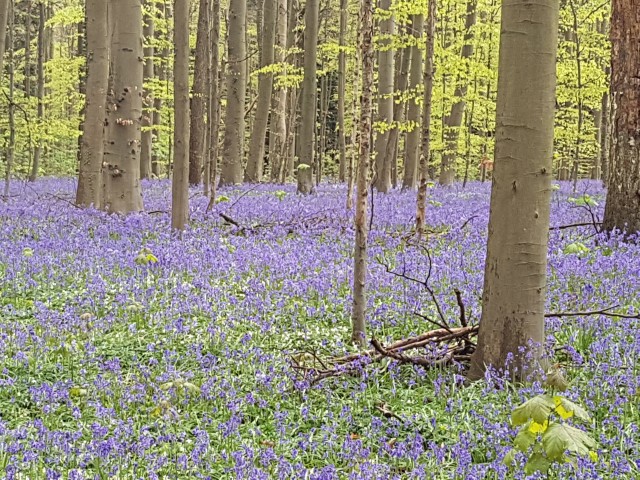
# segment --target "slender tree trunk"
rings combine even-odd
[[[0,79],[2,78],[3,68],[6,39],[7,26],[9,14],[9,7],[11,3],[11,0],[0,0]]]
[[[458,78],[458,82],[455,89],[454,96],[456,100],[444,122],[445,150],[442,156],[441,171],[439,181],[440,185],[450,185],[454,183],[455,179],[455,162],[458,155],[458,144],[459,132],[462,122],[466,103],[465,99],[467,91],[469,69],[466,67],[466,76],[462,79]],[[461,57],[465,63],[473,56],[473,45],[472,41],[473,37],[472,29],[476,22],[476,0],[468,0],[465,24],[465,31],[464,44],[462,48]]]
[[[263,177],[265,148],[265,140],[271,105],[271,98],[273,87],[273,72],[264,72],[259,75],[258,96],[253,128],[250,140],[248,162],[245,174],[245,182],[261,182]],[[262,37],[261,42],[261,68],[272,65],[275,59],[276,17],[279,0],[264,0]]]
[[[189,219],[189,151],[190,126],[189,97],[189,3],[182,0],[174,0],[174,101],[175,115],[174,138],[174,165],[172,181],[172,229],[183,230]],[[208,11],[200,9],[200,15],[208,16]]]
[[[300,135],[300,157],[297,172],[298,193],[307,194],[312,193],[314,188],[312,167],[314,163],[314,135],[316,116],[316,92],[317,86],[316,71],[318,30],[319,0],[307,0],[305,11],[304,50],[304,73],[302,97],[302,115]]]
[[[0,15],[4,14],[4,18],[0,16],[0,32],[2,35],[1,45],[2,53],[4,53],[6,38],[6,27],[9,22],[9,43],[8,47],[9,55],[9,104],[8,108],[9,140],[7,145],[6,154],[5,180],[3,193],[5,200],[9,198],[11,178],[15,151],[15,108],[14,95],[15,89],[14,66],[14,18],[15,14],[13,4],[9,6],[7,1],[7,6],[0,4]],[[3,69],[3,58],[0,62],[0,80],[2,79]]]
[[[628,235],[635,234],[640,231],[640,41],[640,6],[637,0],[613,0],[611,27],[612,61],[611,66],[611,84],[613,112],[607,196],[603,224],[605,230],[610,231],[616,228],[626,231]]]
[[[513,379],[524,379],[537,367],[544,342],[544,319],[548,236],[550,211],[555,103],[556,61],[559,3],[555,0],[542,0],[532,3],[515,0],[503,0],[498,76],[498,94],[496,112],[495,166],[492,186],[481,322],[477,347],[472,357],[469,379],[476,380],[482,378],[488,365],[498,369],[508,368]]]
[[[434,53],[435,29],[437,6],[436,0],[429,0],[428,12],[426,22],[426,51],[424,77],[424,94],[421,136],[421,147],[419,169],[419,184],[417,198],[416,223],[416,231],[419,237],[423,236],[426,216],[426,207],[427,185],[429,174],[428,170],[430,155],[431,127],[431,116],[433,88],[435,71],[434,70]]]
[[[275,86],[275,92],[273,100],[273,108],[270,121],[269,163],[271,170],[271,181],[275,182],[278,181],[280,170],[285,161],[286,128],[287,89],[285,85],[281,84]],[[275,41],[274,61],[279,64],[284,64],[285,60],[284,50],[287,43],[287,0],[277,0],[277,27]]]
[[[169,52],[168,48],[163,48],[160,52],[154,51],[154,60],[156,63],[154,66],[154,72],[159,83],[163,84],[167,82],[167,76]],[[160,138],[162,122],[161,112],[163,104],[163,98],[158,95],[153,97],[152,134],[152,138],[156,144],[160,144]],[[153,176],[160,177],[160,160],[157,149],[152,149],[152,165],[151,163]],[[164,4],[159,4],[157,12],[160,18],[157,20],[169,21],[170,13]],[[156,41],[163,40],[162,33],[158,30],[154,28]],[[167,37],[165,40],[169,40]]]
[[[110,212],[126,213],[144,210],[140,181],[140,152],[143,79],[142,16],[141,0],[123,0],[119,3],[118,10],[110,13],[114,23],[113,39],[111,44],[113,92],[108,92],[107,125],[107,139],[105,147],[103,169],[104,191],[104,209]]]
[[[218,162],[219,140],[219,129],[221,112],[220,97],[220,91],[221,89],[219,44],[220,38],[220,3],[217,1],[211,1],[211,17],[210,48],[211,59],[210,86],[210,101],[209,144],[208,161],[210,165],[209,173],[210,177],[210,187],[209,194],[211,202],[215,202],[216,191],[217,187]]]
[[[44,88],[45,84],[44,71],[45,41],[44,35],[46,19],[45,3],[43,2],[38,5],[39,16],[38,33],[37,68],[37,97],[38,101],[37,108],[37,123],[40,129],[43,129],[44,107]],[[28,180],[32,182],[36,180],[39,172],[40,162],[43,151],[43,145],[42,134],[39,134],[34,153],[32,167]]]
[[[140,162],[140,170],[141,178],[150,178],[152,171],[152,149],[153,105],[154,101],[153,92],[148,86],[155,76],[154,67],[154,40],[155,34],[154,15],[153,10],[154,6],[154,2],[150,0],[146,0],[146,4],[147,12],[144,18],[145,23],[143,31],[145,40],[144,53],[143,81],[145,86],[143,102],[144,108],[142,122]]]
[[[345,111],[346,85],[346,75],[347,71],[346,64],[346,54],[345,50],[346,46],[345,41],[348,17],[348,0],[340,0],[339,48],[340,48],[338,59],[338,109],[337,114],[338,130],[337,134],[338,138],[339,164],[339,182],[345,182],[347,167],[346,148]]]
[[[386,125],[383,131],[377,132],[375,142],[375,188],[382,193],[388,192],[391,188],[391,158],[386,158],[387,145],[389,138],[390,128],[394,113],[393,93],[394,85],[394,51],[391,46],[391,37],[394,33],[394,21],[391,12],[391,0],[380,0],[379,10],[389,13],[389,17],[380,21],[380,33],[383,39],[380,43],[380,49],[378,53],[378,101],[377,122]]]
[[[245,106],[247,79],[247,52],[245,35],[246,27],[246,0],[230,0],[229,7],[228,36],[228,55],[226,83],[227,101],[225,116],[224,128],[223,159],[221,177],[220,181],[221,185],[230,185],[243,183],[242,167],[245,121]]]
[[[297,113],[300,94],[299,89],[295,87],[291,87],[288,91],[287,102],[287,127],[286,140],[284,152],[284,159],[280,166],[281,170],[279,176],[280,183],[285,183],[286,179],[293,176],[296,157],[297,137]],[[287,41],[287,51],[290,51],[300,43],[299,39],[304,37],[298,33],[298,15],[300,8],[298,0],[289,0],[288,34]],[[296,53],[292,53],[290,62],[294,68],[300,66],[300,55]]]
[[[200,0],[199,5],[195,58],[193,89],[191,99],[191,109],[189,149],[189,165],[188,180],[190,185],[197,185],[201,183],[205,147],[206,115],[206,97],[208,96],[207,73],[209,62],[209,0]]]
[[[373,9],[372,0],[362,0],[360,14],[361,20],[361,33],[362,79],[363,77],[361,102],[359,160],[357,176],[357,198],[355,220],[354,282],[353,287],[352,332],[352,341],[362,347],[366,346],[366,290],[367,268],[367,239],[368,235],[367,216],[367,203],[369,180],[369,167],[371,152],[370,142],[372,125],[372,109],[371,92],[373,88],[373,24],[372,17]]]
[[[105,108],[107,95],[109,68],[108,4],[102,0],[87,0],[86,4],[87,34],[87,91],[85,108],[84,131],[82,138],[80,154],[80,165],[78,187],[76,194],[76,203],[85,207],[93,204],[95,208],[101,208],[102,192],[101,184],[102,164],[104,152],[104,138]]]
[[[420,142],[420,105],[417,98],[409,100],[407,119],[411,129],[407,134],[406,141],[406,150],[403,180],[403,190],[412,189],[416,189],[417,171]],[[411,92],[416,93],[423,77],[422,52],[416,40],[416,45],[411,46],[411,57],[410,78],[409,88]],[[412,18],[412,33],[418,40],[422,35],[424,20],[422,15],[414,15]]]
[[[31,50],[32,4],[31,0],[28,0],[26,8],[25,35],[25,47],[24,51],[25,73],[24,85],[25,95],[27,102],[32,93],[31,80]],[[6,31],[0,26],[0,34],[6,35]],[[0,11],[0,22],[2,22],[2,14]],[[0,3],[0,10],[4,8]],[[4,47],[2,50],[2,54],[4,54]],[[4,28],[6,29],[6,23]]]

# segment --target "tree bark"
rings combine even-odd
[[[215,201],[217,185],[218,167],[219,137],[219,129],[221,112],[220,95],[221,86],[219,45],[220,37],[220,3],[214,0],[211,4],[211,18],[210,49],[211,58],[210,85],[210,103],[209,144],[208,161],[210,165],[209,171],[210,179],[210,187],[209,194],[211,201]]]
[[[168,76],[168,66],[169,50],[165,46],[160,52],[154,51],[154,60],[157,60],[157,65],[154,66],[154,71],[160,84],[166,84]],[[161,112],[163,104],[163,98],[158,95],[153,98],[153,107],[152,126],[153,124],[152,137],[157,144],[160,144],[160,138],[162,122]],[[160,157],[157,150],[152,149],[152,172],[156,177],[160,177]],[[171,16],[170,9],[164,4],[157,5],[159,17],[158,20],[168,22]],[[155,29],[155,40],[163,40],[169,41],[168,34],[164,34],[168,37],[163,38],[160,30]]]
[[[316,69],[319,7],[319,0],[307,0],[305,11],[304,50],[304,72],[302,96],[302,115],[300,131],[300,157],[297,172],[297,192],[303,194],[312,193],[314,188],[312,167],[314,163],[314,136],[317,106],[316,104],[317,88]]]
[[[110,14],[114,22],[111,47],[112,62],[111,67],[112,85],[113,91],[108,93],[107,124],[107,139],[105,147],[103,169],[104,191],[104,210],[116,213],[126,213],[144,210],[140,181],[140,151],[143,79],[142,10],[141,0],[121,0]]]
[[[430,157],[431,123],[432,97],[435,71],[434,70],[434,55],[435,29],[437,6],[436,0],[429,0],[428,12],[426,22],[426,51],[424,77],[424,94],[422,118],[421,139],[421,147],[419,167],[419,184],[417,197],[416,214],[416,231],[419,237],[423,236],[426,216],[426,207],[427,185],[429,174],[428,170]]]
[[[200,0],[199,6],[194,73],[194,79],[191,99],[189,153],[189,167],[188,180],[190,185],[197,185],[201,182],[205,151],[206,111],[206,97],[208,96],[207,73],[209,62],[209,0]]]
[[[402,190],[413,190],[416,188],[417,172],[419,153],[420,133],[420,105],[417,98],[409,100],[407,119],[411,129],[407,134],[406,139],[406,149]],[[410,71],[409,88],[411,92],[416,93],[419,86],[422,80],[423,73],[422,58],[422,51],[418,45],[416,39],[416,45],[412,46]],[[424,24],[423,15],[412,15],[412,31],[414,36],[419,40],[422,35]]]
[[[245,182],[261,182],[264,170],[265,140],[271,105],[271,99],[273,87],[273,72],[264,73],[259,74],[258,96],[252,132],[250,139],[248,162],[245,177]],[[276,14],[279,4],[278,0],[264,0],[263,5],[261,68],[274,64],[275,54]]]
[[[0,79],[2,76],[3,68],[4,56],[6,44],[6,40],[7,26],[9,14],[9,7],[12,0],[0,0]]]
[[[346,149],[345,113],[346,91],[346,60],[345,43],[348,15],[348,0],[340,0],[339,43],[340,49],[338,59],[338,108],[337,115],[338,129],[337,133],[338,139],[339,163],[339,182],[345,182],[347,168]]]
[[[384,130],[377,132],[375,142],[375,188],[382,193],[388,192],[391,188],[391,158],[386,157],[387,144],[389,139],[390,127],[393,117],[394,61],[394,51],[391,46],[391,37],[394,33],[394,21],[391,12],[391,0],[380,0],[379,9],[388,14],[388,18],[380,21],[380,33],[383,38],[380,42],[380,49],[378,53],[378,100],[377,123],[381,124]]]
[[[229,7],[228,34],[228,47],[226,85],[227,97],[225,117],[222,168],[220,185],[242,184],[243,174],[242,166],[245,123],[245,107],[247,76],[246,62],[248,61],[246,53],[246,0],[230,0]]]
[[[439,181],[440,185],[450,185],[454,183],[455,179],[455,163],[458,153],[458,145],[459,131],[462,124],[463,117],[466,104],[465,98],[467,93],[468,83],[468,75],[462,79],[458,79],[454,94],[456,101],[453,105],[450,113],[446,118],[444,123],[445,129],[445,150],[442,156],[441,171]],[[473,47],[472,40],[473,38],[472,29],[476,22],[476,0],[468,0],[465,22],[465,27],[464,44],[462,48],[461,57],[466,64],[473,54]],[[469,69],[466,68],[467,74]]]
[[[610,155],[608,175],[608,189],[603,224],[604,230],[611,231],[616,228],[625,231],[628,236],[640,232],[640,40],[640,5],[637,0],[614,0],[612,8],[611,29],[612,60],[611,65],[611,84],[613,113],[612,117]]]
[[[4,25],[0,25],[0,31],[4,27],[2,34],[2,50],[4,50],[6,39],[6,24],[9,23],[9,96],[8,117],[9,137],[6,152],[5,180],[3,196],[6,200],[10,193],[10,186],[15,150],[15,136],[16,132],[15,123],[15,108],[14,95],[15,89],[14,40],[14,20],[15,14],[13,4],[6,10],[4,5],[0,5],[0,9],[5,9],[4,14],[4,19],[0,17],[0,21]],[[4,72],[0,68],[0,81]],[[0,65],[2,65],[2,60],[0,60]]]
[[[275,87],[275,92],[273,100],[273,108],[270,119],[269,163],[271,170],[270,175],[272,183],[278,181],[279,177],[280,169],[284,167],[285,158],[286,132],[287,128],[286,123],[287,93],[287,88],[283,85],[276,84]],[[287,0],[277,0],[277,29],[274,43],[275,47],[274,59],[275,63],[284,65],[285,59],[284,50],[287,44]]]
[[[353,286],[352,329],[352,341],[362,347],[366,347],[366,290],[367,268],[367,239],[368,235],[367,214],[367,203],[369,180],[369,167],[371,152],[372,105],[371,96],[373,85],[373,27],[372,14],[373,9],[372,0],[362,0],[360,12],[361,22],[361,43],[360,47],[362,60],[362,93],[361,98],[359,160],[357,171],[357,198],[355,220],[354,280]]]
[[[154,77],[154,38],[155,34],[153,9],[155,5],[151,0],[146,0],[146,4],[148,11],[144,18],[144,27],[143,32],[145,40],[144,53],[143,81],[145,86],[143,102],[144,108],[142,122],[143,129],[141,133],[140,172],[142,178],[150,178],[152,171],[152,135],[153,101],[152,90],[147,87]]]
[[[46,18],[45,4],[43,2],[38,5],[39,16],[38,31],[37,67],[37,124],[41,130],[43,126],[44,110],[44,94],[45,82],[44,73],[45,39],[44,33],[45,29]],[[30,182],[35,181],[39,173],[40,161],[43,151],[43,141],[40,133],[34,152],[32,167],[29,177]]]
[[[496,114],[495,166],[492,184],[482,310],[477,348],[472,357],[468,377],[472,380],[483,378],[485,369],[490,366],[498,370],[507,369],[513,379],[523,380],[539,366],[541,352],[544,346],[544,319],[548,237],[550,212],[555,102],[556,62],[559,5],[557,0],[540,0],[536,3],[520,0],[503,0],[498,76],[498,92]]]
[[[102,199],[101,176],[104,151],[105,125],[105,108],[107,96],[109,69],[108,3],[101,0],[87,0],[86,7],[87,30],[87,90],[85,107],[84,132],[82,139],[80,154],[80,165],[78,185],[76,196],[76,204],[83,206],[88,206],[92,205],[96,208],[101,208]]]
[[[172,229],[183,230],[188,221],[189,215],[189,142],[190,135],[189,94],[189,3],[182,0],[174,0],[174,106],[175,110],[174,141],[174,164],[172,180]],[[208,11],[200,9],[200,14],[208,15]]]

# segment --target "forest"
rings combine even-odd
[[[196,479],[394,479],[640,479],[640,2],[627,0],[0,0],[0,372],[0,478],[9,480]]]

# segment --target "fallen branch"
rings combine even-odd
[[[589,316],[601,315],[614,318],[633,319],[640,319],[640,313],[636,314],[626,314],[611,312],[611,310],[619,307],[619,305],[615,305],[604,309],[589,311],[565,312],[559,312],[547,313],[543,316],[546,318],[559,318],[566,317]]]
[[[548,229],[551,230],[562,230],[577,227],[585,227],[587,226],[592,227],[595,225],[602,225],[602,223],[600,222],[585,222],[583,223],[577,223],[565,225],[556,226],[552,226]]]

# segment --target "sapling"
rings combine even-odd
[[[551,468],[554,464],[573,462],[577,456],[590,457],[594,462],[597,458],[595,440],[586,432],[571,425],[570,420],[575,418],[584,422],[591,422],[591,418],[585,409],[557,393],[566,390],[568,385],[558,368],[553,368],[548,374],[545,384],[548,391],[526,401],[512,412],[511,421],[514,426],[521,426],[513,442],[514,446],[504,458],[504,463],[509,466],[513,465],[518,450],[529,456],[523,470],[527,475],[539,471],[548,475]]]

